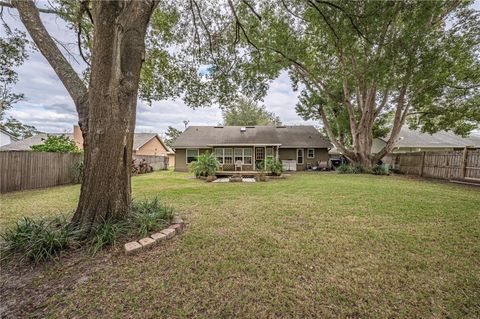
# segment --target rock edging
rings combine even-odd
[[[178,216],[174,216],[172,223],[169,227],[164,229],[159,232],[152,234],[148,237],[143,238],[136,241],[129,242],[124,245],[125,254],[129,255],[137,253],[144,249],[150,248],[162,242],[172,238],[176,235],[180,234],[183,230],[185,226],[184,221]]]

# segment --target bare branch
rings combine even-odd
[[[205,32],[207,33],[207,37],[209,44],[210,53],[212,57],[213,60],[215,60],[211,34],[201,14],[200,9],[196,1],[194,0],[192,0],[192,1],[195,6],[197,10],[200,21],[203,27]]]
[[[190,0],[190,7],[192,14],[192,19],[194,27],[195,33],[195,37],[196,41],[198,44],[198,51],[199,57],[201,54],[201,41],[200,36],[198,30],[196,19],[196,14],[193,8],[193,0]]]
[[[256,12],[252,5],[247,2],[246,0],[242,0],[242,1],[250,10],[258,19],[259,20],[261,21],[262,19],[261,15]]]
[[[295,13],[290,9],[288,7],[286,3],[285,4],[285,0],[281,0],[282,4],[287,12],[293,16],[305,22],[309,22],[307,20]]]
[[[335,30],[327,18],[324,14],[313,2],[309,0],[310,1],[308,1],[311,6],[316,9],[316,11],[320,14],[327,25],[334,35],[337,40],[339,40],[339,38]]]
[[[36,7],[37,10],[42,13],[55,14],[59,14],[60,12],[56,10],[53,9],[41,8]],[[16,8],[16,6],[12,3],[4,1],[0,1],[0,7]]]
[[[254,47],[257,51],[261,51],[260,50],[257,45],[254,44],[250,39],[245,29],[238,16],[235,8],[231,0],[228,0],[229,7],[230,7],[236,21],[236,25],[239,27],[246,39],[248,43]]]
[[[79,53],[85,63],[90,67],[90,63],[86,58],[83,53],[82,45],[81,41],[82,27],[82,22],[83,16],[85,12],[89,12],[88,7],[88,0],[82,0],[81,3],[78,13],[77,18],[78,21],[77,42]],[[92,18],[91,15],[90,18]]]
[[[317,3],[325,4],[339,10],[347,16],[351,24],[357,33],[363,38],[370,44],[372,44],[372,42],[361,32],[359,28],[355,23],[351,15],[348,13],[341,7],[335,4],[328,1],[322,1],[316,0]]]

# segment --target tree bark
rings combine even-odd
[[[155,6],[155,2],[143,1],[94,1],[93,13],[95,28],[91,70],[88,99],[90,108],[88,121],[87,142],[85,148],[85,170],[78,207],[72,219],[73,223],[87,229],[92,225],[108,219],[122,220],[129,212],[131,201],[131,167],[133,136],[135,127],[137,96],[141,68],[145,53],[145,36],[149,20]]]

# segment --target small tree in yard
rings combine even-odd
[[[164,140],[165,144],[172,149],[174,141],[182,134],[182,131],[179,130],[172,126],[168,126],[167,130],[165,134],[166,138]]]
[[[80,153],[80,149],[76,146],[75,142],[66,136],[63,135],[59,136],[50,135],[43,144],[35,145],[31,146],[31,149],[36,152],[48,152],[69,153]]]

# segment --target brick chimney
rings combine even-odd
[[[79,126],[78,125],[74,125],[73,128],[73,138],[75,142],[77,147],[82,150],[83,148],[83,139],[82,132]]]

